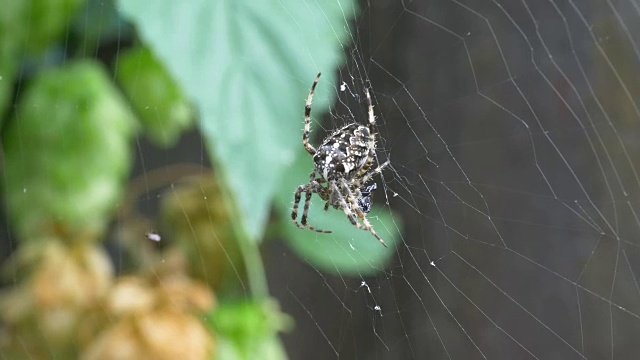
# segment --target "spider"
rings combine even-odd
[[[313,156],[314,168],[309,177],[309,183],[297,186],[294,196],[294,202],[291,216],[294,223],[301,229],[305,228],[322,233],[330,233],[331,231],[319,229],[308,224],[307,219],[312,195],[316,193],[325,203],[324,210],[328,210],[330,206],[343,211],[351,223],[358,228],[368,231],[386,247],[385,242],[374,230],[366,217],[371,205],[371,193],[376,187],[375,183],[368,186],[364,185],[389,165],[388,161],[374,169],[371,168],[375,163],[376,122],[369,90],[365,88],[365,93],[368,105],[368,126],[352,123],[346,125],[330,134],[317,149],[309,143],[311,121],[310,117],[312,98],[321,74],[319,73],[312,85],[306,101],[304,117],[304,129],[302,141],[304,147],[309,154]],[[302,193],[305,193],[304,207],[300,222],[297,221],[298,211]]]

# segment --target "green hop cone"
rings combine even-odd
[[[56,236],[66,241],[79,241],[96,240],[104,230],[123,191],[123,182],[128,173],[130,165],[129,143],[134,131],[135,120],[126,103],[101,66],[94,62],[84,61],[40,73],[22,94],[14,117],[3,134],[5,165],[4,174],[7,210],[17,233],[27,240],[39,238],[44,234]]]
[[[139,47],[121,54],[118,59],[118,64],[116,76],[124,92],[127,96],[150,138],[159,144],[169,146],[175,143],[183,130],[191,126],[194,116],[192,105],[186,98],[177,84],[149,48]]]

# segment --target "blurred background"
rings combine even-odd
[[[385,1],[267,2],[194,0],[178,4],[173,2],[70,0],[8,1],[0,17],[0,98],[2,209],[2,288],[0,294],[0,354],[5,358],[184,359],[482,359],[568,359],[635,358],[640,332],[640,168],[639,49],[640,6],[633,1]],[[370,233],[355,229],[338,209],[325,212],[314,194],[309,223],[334,232],[326,235],[296,228],[289,218],[295,188],[308,182],[313,163],[301,144],[305,100],[317,72],[323,72],[312,105],[312,143],[318,145],[327,134],[347,123],[367,121],[366,87],[371,90],[378,127],[377,161],[392,163],[378,178],[368,219],[390,248],[383,248]]]

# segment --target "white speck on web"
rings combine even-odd
[[[362,281],[361,283],[361,287],[360,285],[361,289],[362,287],[366,287],[370,295],[371,293],[371,292],[370,288],[366,282],[364,281]]]
[[[150,232],[145,234],[148,239],[153,241],[158,242],[161,240],[161,236],[160,235],[156,233]]]

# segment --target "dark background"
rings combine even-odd
[[[340,77],[346,82],[362,88],[364,72],[373,86],[382,137],[381,158],[391,157],[396,173],[385,178],[386,192],[392,207],[404,221],[404,241],[389,268],[377,278],[355,279],[321,273],[291,254],[282,242],[270,242],[265,253],[271,289],[286,311],[296,319],[296,329],[283,336],[290,356],[295,359],[427,359],[472,359],[479,358],[524,359],[635,358],[640,351],[637,340],[640,333],[638,222],[640,184],[636,177],[639,155],[639,115],[637,109],[639,55],[635,52],[639,21],[637,6],[631,2],[557,1],[466,1],[390,2],[365,3],[357,25],[358,40]],[[364,279],[371,288],[373,297],[359,286]],[[374,303],[382,307],[382,316],[373,309]],[[386,201],[379,191],[374,201]]]

